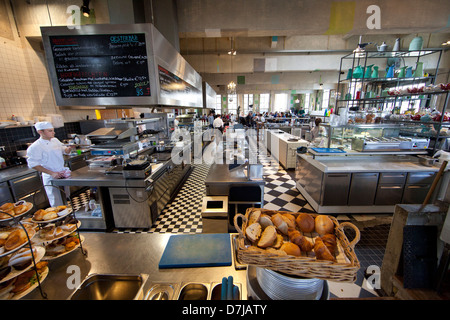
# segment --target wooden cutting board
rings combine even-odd
[[[196,234],[174,235],[170,237],[159,263],[159,268],[177,268],[223,266],[230,266],[232,263],[230,236],[227,232],[226,234]]]

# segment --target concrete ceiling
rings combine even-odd
[[[238,85],[238,92],[277,90],[300,90],[317,89],[319,74],[326,86],[334,87],[338,77],[340,57],[356,48],[362,35],[362,42],[373,42],[367,50],[376,50],[376,44],[381,44],[384,40],[392,49],[396,38],[401,38],[401,49],[407,49],[412,39],[419,34],[424,40],[424,48],[445,48],[440,44],[450,40],[450,2],[446,0],[369,0],[343,1],[323,0],[319,1],[297,0],[230,0],[226,1],[208,0],[176,0],[180,52],[186,59],[218,93],[223,92],[227,83],[232,80],[236,81],[237,75],[245,76],[245,85]],[[441,76],[448,79],[449,55],[446,51],[441,60]],[[237,55],[232,57],[226,53],[232,48],[237,51]],[[265,64],[265,69],[258,73],[258,64]],[[273,75],[278,81],[273,81]]]

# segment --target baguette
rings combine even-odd
[[[248,225],[252,225],[254,223],[259,223],[261,215],[261,210],[253,210],[255,211],[251,212],[248,223]]]
[[[284,220],[287,224],[289,229],[290,228],[295,228],[295,217],[292,215],[288,213],[284,214],[282,214],[283,221]]]
[[[246,228],[245,232],[247,236],[247,237],[250,241],[255,242],[260,238],[261,232],[261,225],[258,223],[253,223]]]
[[[286,235],[288,234],[288,225],[284,219],[283,219],[281,214],[277,213],[271,217],[271,219],[273,223],[279,231]]]
[[[269,216],[265,214],[262,214],[260,218],[259,224],[260,223],[263,230],[267,227],[269,226],[273,226],[273,224]]]
[[[258,242],[258,247],[262,248],[266,248],[272,246],[275,242],[277,239],[277,235],[276,228],[273,226],[267,226],[262,233],[261,237]]]

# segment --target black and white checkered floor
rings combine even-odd
[[[371,288],[366,279],[370,276],[365,274],[368,267],[381,268],[382,261],[389,231],[389,216],[384,215],[381,219],[386,219],[386,223],[372,225],[363,223],[378,218],[371,215],[353,216],[342,215],[338,216],[338,220],[349,221],[364,228],[361,232],[361,239],[355,248],[361,267],[355,283],[345,283],[329,282],[330,292],[330,298],[365,298],[376,297],[381,294]],[[174,200],[165,207],[150,230],[117,230],[113,232],[126,233],[152,232],[165,233],[202,233],[202,219],[201,214],[202,200],[206,193],[204,180],[208,174],[210,166],[206,164],[195,165],[190,175]],[[274,210],[297,212],[301,211],[314,212],[313,209],[295,187],[294,170],[286,171],[273,159],[269,156],[260,155],[259,159],[264,166],[265,189],[264,202],[264,208]],[[376,278],[376,275],[371,277]]]

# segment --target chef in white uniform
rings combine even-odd
[[[33,143],[27,150],[27,161],[29,167],[42,173],[42,177],[46,192],[48,198],[51,206],[54,207],[64,204],[59,188],[51,187],[53,179],[65,178],[70,176],[70,169],[64,166],[64,161],[63,154],[69,154],[73,147],[65,147],[55,136],[53,125],[49,122],[39,122],[35,124],[36,131],[40,134],[40,138]]]

